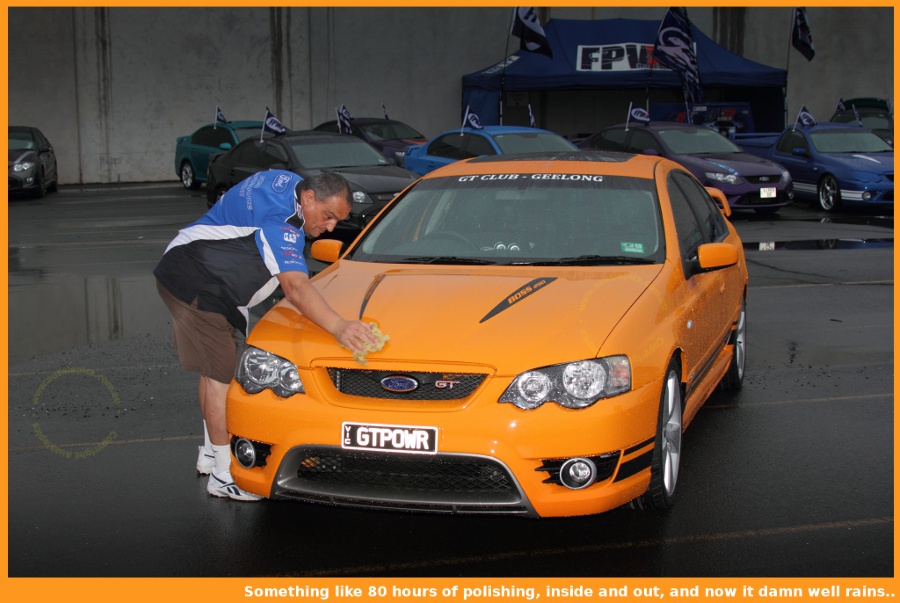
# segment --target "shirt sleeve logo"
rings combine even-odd
[[[272,186],[273,190],[277,193],[282,193],[287,189],[288,185],[292,182],[293,178],[291,175],[285,174],[279,174],[273,179]]]

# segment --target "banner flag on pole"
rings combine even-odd
[[[511,34],[520,38],[520,49],[543,54],[548,57],[552,58],[552,50],[550,46],[545,33],[541,25],[535,9],[531,7],[516,7],[514,11],[513,21],[510,32]]]
[[[653,57],[654,61],[676,72],[681,80],[686,93],[694,103],[702,101],[703,92],[696,49],[686,8],[682,7],[673,7],[668,9],[658,31],[653,50]]]
[[[347,109],[345,105],[342,104],[341,108],[338,112],[339,129],[344,132],[348,134],[352,134],[352,129],[350,121],[352,120],[352,117]]]
[[[808,61],[812,60],[815,54],[815,50],[805,8],[795,8],[794,13],[792,29],[792,44]]]
[[[266,115],[263,124],[263,128],[260,139],[262,142],[263,136],[265,131],[269,131],[277,136],[286,134],[286,129],[283,125],[271,112],[267,106],[266,109]]]

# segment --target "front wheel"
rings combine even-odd
[[[737,390],[741,389],[744,376],[746,361],[746,302],[743,298],[741,302],[740,313],[737,322],[732,332],[733,344],[733,355],[727,372],[720,383],[723,389],[730,390]]]
[[[186,189],[195,190],[199,188],[200,184],[196,179],[192,165],[186,161],[182,163],[180,171],[181,179],[183,185]]]
[[[675,493],[679,472],[682,446],[683,414],[681,381],[678,360],[673,358],[666,371],[661,396],[657,427],[651,463],[651,479],[647,492],[639,499],[639,507],[655,509],[667,509],[673,506]]]
[[[818,185],[818,201],[821,208],[825,211],[833,211],[840,207],[841,199],[840,189],[836,180],[832,175],[826,174],[820,181]]]

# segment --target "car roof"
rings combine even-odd
[[[479,129],[468,127],[451,129],[440,134],[441,136],[446,134],[459,133],[463,130],[467,132],[474,133],[481,132],[489,135],[513,133],[546,133],[555,134],[554,132],[547,130],[522,126],[496,125],[486,125]]]
[[[676,163],[662,157],[598,150],[579,150],[575,151],[542,152],[483,156],[457,161],[426,174],[422,178],[427,179],[450,176],[497,173],[585,173],[622,176],[646,179],[654,179],[659,165],[680,168]]]

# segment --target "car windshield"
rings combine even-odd
[[[423,135],[411,127],[401,122],[386,122],[382,123],[375,123],[359,126],[374,140],[392,140],[405,139],[424,138]]]
[[[825,153],[868,153],[893,152],[893,148],[878,136],[867,130],[858,129],[854,130],[823,130],[811,132],[810,137],[813,145],[818,152]]]
[[[34,140],[30,132],[24,131],[9,131],[9,145],[8,149],[11,151],[26,150],[32,150],[35,146]]]
[[[520,132],[514,133],[495,134],[491,136],[503,154],[543,152],[570,151],[574,149],[574,145],[559,135],[547,132]]]
[[[331,169],[349,167],[384,166],[392,164],[369,144],[356,138],[345,136],[332,139],[322,138],[295,139],[290,141],[290,146],[299,163],[306,169]]]
[[[440,264],[565,265],[569,266],[662,263],[665,254],[658,201],[653,180],[581,174],[514,173],[447,177],[421,180],[384,213],[353,249],[348,258],[359,261],[393,263]]]
[[[873,130],[879,129],[886,130],[892,127],[891,121],[886,114],[860,114],[859,119],[863,127]],[[831,121],[839,123],[848,123],[857,124],[857,116],[850,111],[849,113],[842,113],[834,116]]]
[[[708,128],[700,127],[696,128],[682,128],[660,129],[656,132],[672,153],[681,155],[741,153],[741,149],[716,131]]]

